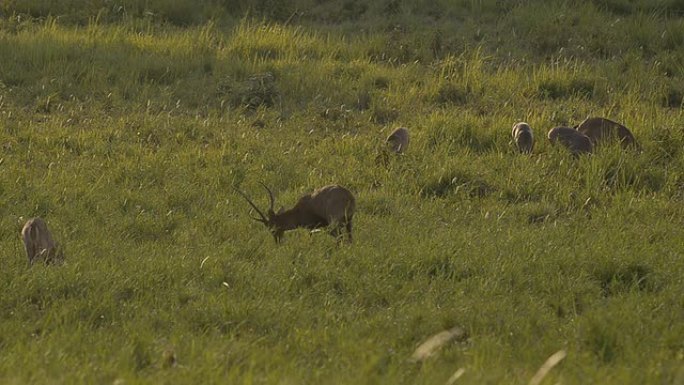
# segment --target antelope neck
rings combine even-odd
[[[295,228],[299,226],[300,222],[298,212],[294,209],[290,209],[275,215],[275,221],[279,229],[286,230],[290,230]]]

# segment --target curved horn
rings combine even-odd
[[[275,200],[272,192],[263,182],[259,182],[267,191],[269,195],[270,203],[270,207],[269,211],[273,212],[274,208]]]
[[[259,221],[266,224],[268,221],[266,217],[251,200],[247,195],[235,187],[232,188],[243,197],[244,197],[246,201],[250,204],[250,206],[254,208],[261,217],[261,219],[250,216],[253,220]]]

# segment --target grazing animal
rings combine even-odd
[[[403,153],[407,150],[409,142],[409,133],[407,128],[403,127],[400,127],[396,129],[387,137],[386,142],[390,150],[394,152],[399,154]]]
[[[619,140],[623,148],[634,147],[638,146],[634,137],[628,128],[616,122],[600,117],[590,117],[585,120],[573,128],[589,137],[593,145],[596,145],[601,142],[608,140]]]
[[[521,153],[531,153],[533,148],[534,143],[534,139],[533,132],[531,128],[526,122],[520,122],[513,125],[512,132],[512,137],[515,144],[518,149]]]
[[[584,153],[591,153],[593,150],[593,146],[591,140],[584,134],[570,127],[555,127],[548,132],[548,138],[552,144],[559,142],[569,150],[576,157]]]
[[[246,194],[235,188],[258,213],[260,218],[253,217],[251,218],[266,225],[274,237],[276,244],[280,242],[285,231],[300,228],[316,229],[328,226],[332,235],[339,239],[343,228],[346,229],[348,243],[352,241],[352,221],[355,210],[355,199],[352,193],[345,188],[338,185],[331,185],[325,186],[301,197],[292,209],[285,210],[281,208],[277,213],[273,211],[275,200],[270,189],[262,183],[269,196],[270,206],[265,216]]]
[[[36,261],[43,260],[46,264],[55,263],[60,263],[63,259],[63,254],[58,245],[54,240],[49,230],[45,221],[38,216],[27,221],[23,227],[21,233],[29,262],[32,266]]]

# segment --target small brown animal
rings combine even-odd
[[[236,189],[258,213],[260,218],[253,217],[251,218],[266,225],[274,237],[276,244],[280,242],[285,231],[297,228],[315,229],[325,227],[330,227],[331,235],[339,239],[342,228],[346,229],[348,243],[352,241],[352,221],[355,210],[355,199],[352,193],[345,188],[338,185],[331,185],[325,186],[301,197],[293,208],[286,210],[282,208],[276,213],[273,209],[275,202],[272,192],[265,184],[261,183],[269,195],[270,205],[266,217],[244,192]]]
[[[548,132],[548,138],[552,144],[559,142],[569,150],[576,157],[584,153],[591,153],[593,150],[593,146],[591,140],[584,134],[570,127],[555,127]]]
[[[35,217],[26,222],[22,229],[21,234],[29,262],[32,266],[37,261],[42,259],[46,264],[55,263],[60,263],[63,259],[63,254],[58,245],[54,240],[49,230],[45,221],[39,217]]]
[[[403,153],[407,150],[409,142],[409,133],[407,128],[403,127],[400,127],[396,129],[387,137],[386,142],[390,150],[394,152],[399,154]]]
[[[518,149],[521,153],[531,153],[533,148],[534,143],[534,139],[533,132],[531,128],[526,122],[520,122],[513,125],[512,132],[512,137],[515,144]]]
[[[591,117],[586,119],[578,125],[574,127],[577,131],[581,132],[590,138],[593,145],[597,145],[599,143],[607,140],[616,139],[620,142],[623,148],[634,147],[638,146],[634,137],[628,128],[618,123],[611,120],[599,117]]]

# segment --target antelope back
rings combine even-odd
[[[23,228],[21,233],[28,259],[30,264],[42,259],[47,263],[58,262],[62,257],[57,245],[52,236],[45,221],[38,216],[27,221]]]
[[[548,139],[553,143],[560,143],[575,155],[578,155],[582,153],[591,153],[593,150],[593,146],[589,137],[578,131],[570,127],[555,127],[548,132]]]
[[[400,127],[396,129],[387,137],[386,142],[389,147],[391,151],[398,153],[403,153],[407,150],[409,142],[409,133],[407,128],[403,127]]]
[[[351,219],[355,210],[355,199],[352,193],[344,187],[337,185],[329,185],[318,189],[313,192],[308,200],[308,206],[312,212],[321,217],[326,218],[329,222],[340,221],[347,219]]]
[[[622,145],[624,147],[636,145],[636,142],[632,133],[628,128],[618,123],[611,120],[599,117],[592,117],[586,119],[576,127],[577,131],[581,132],[589,137],[593,144],[608,140],[618,140]]]

